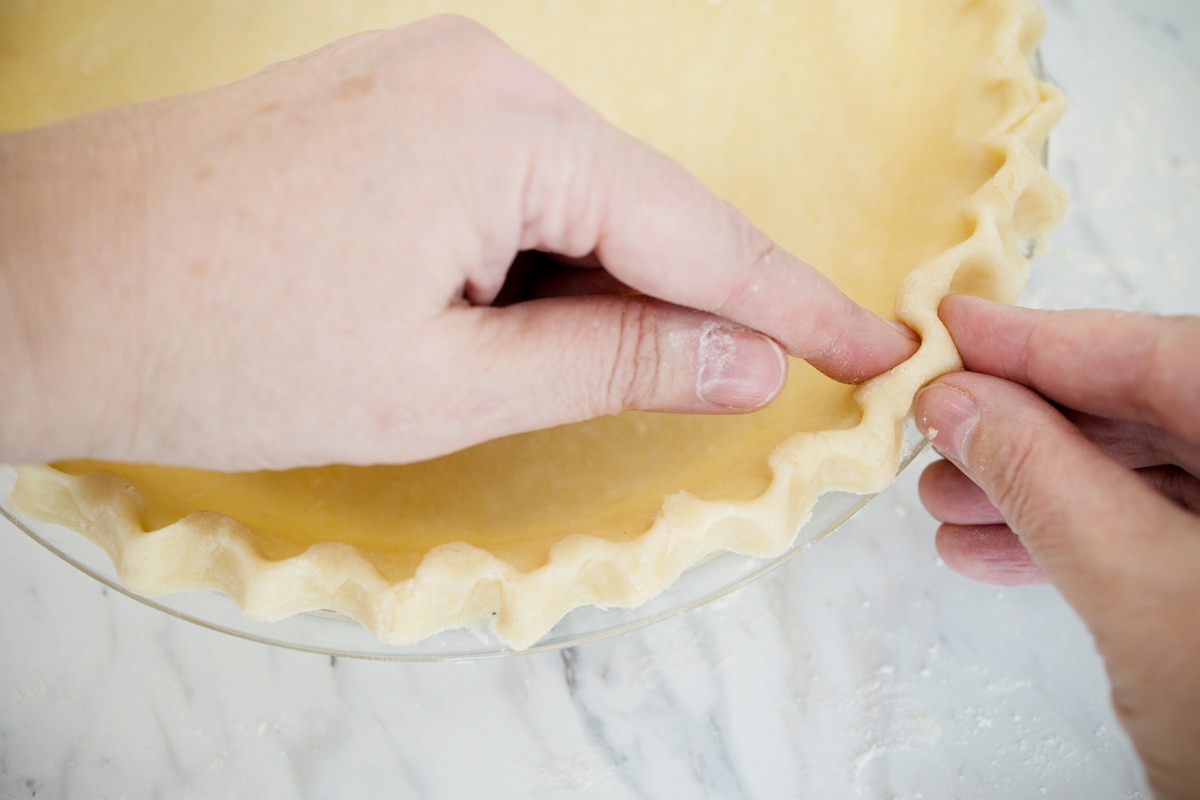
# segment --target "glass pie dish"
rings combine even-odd
[[[6,502],[16,482],[16,468],[0,464],[0,515],[59,558],[101,583],[148,606],[188,622],[256,642],[327,655],[401,661],[440,661],[476,659],[562,649],[635,630],[670,618],[720,598],[765,575],[838,528],[866,505],[874,496],[832,491],[821,496],[790,549],[777,557],[765,559],[729,552],[718,553],[687,571],[659,596],[635,608],[580,607],[570,612],[533,646],[516,651],[487,631],[449,629],[412,645],[392,645],[382,642],[349,616],[335,611],[310,611],[272,622],[250,619],[226,594],[212,590],[194,590],[154,597],[137,593],[123,584],[108,554],[100,546],[70,528],[24,517]],[[900,470],[913,461],[928,444],[910,420],[904,430]]]

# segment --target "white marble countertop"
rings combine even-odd
[[[349,797],[626,798],[1124,798],[1145,796],[1139,764],[1108,706],[1108,685],[1088,634],[1051,588],[997,589],[961,579],[939,563],[933,548],[934,524],[915,499],[917,466],[835,534],[765,578],[709,606],[638,632],[560,652],[456,664],[409,664],[332,659],[250,643],[179,621],[106,589],[0,522],[0,798],[331,798]],[[1048,73],[1073,98],[1072,110],[1052,138],[1051,168],[1073,196],[1071,214],[1036,267],[1027,302],[1042,306],[1099,305],[1194,314],[1200,302],[1200,4],[1194,0],[1052,0],[1043,54]]]

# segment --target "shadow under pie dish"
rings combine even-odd
[[[499,440],[423,464],[234,474],[86,461],[21,466],[8,505],[27,518],[69,526],[104,547],[126,587],[149,596],[196,588],[221,589],[257,620],[328,608],[357,619],[386,645],[408,645],[455,627],[489,630],[516,650],[536,645],[563,615],[580,606],[639,607],[660,594],[690,568],[723,551],[774,559],[792,548],[817,499],[826,492],[875,493],[895,477],[904,447],[903,427],[918,387],[960,364],[935,309],[947,293],[966,292],[1013,301],[1027,277],[1022,247],[1054,226],[1064,203],[1037,156],[1064,103],[1028,66],[1043,23],[1036,5],[1019,0],[879,2],[832,0],[793,2],[529,2],[181,2],[163,5],[122,1],[4,9],[0,83],[12,99],[0,112],[3,129],[31,127],[91,110],[217,85],[358,30],[398,25],[439,11],[477,18],[616,123],[684,164],[785,248],[817,266],[858,302],[919,332],[923,346],[909,361],[857,388],[837,384],[797,361],[782,397],[763,411],[733,418],[632,413]]]

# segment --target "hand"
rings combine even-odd
[[[921,477],[921,499],[941,524],[936,547],[948,566],[979,580],[1011,585],[1049,580],[1056,585],[1093,632],[1111,678],[1115,708],[1145,763],[1151,786],[1163,797],[1196,797],[1200,790],[1200,578],[1200,452],[1200,317],[1159,318],[1114,312],[1039,312],[1002,306],[963,296],[946,299],[940,310],[969,371],[941,377],[918,396],[917,423],[947,461],[932,464]]]
[[[102,113],[0,140],[0,284],[6,363],[0,455],[11,461],[87,456],[231,469],[409,461],[439,455],[491,438],[634,408],[717,413],[751,410],[771,401],[786,377],[782,347],[841,381],[857,382],[891,367],[915,351],[916,343],[847,299],[828,280],[780,249],[675,163],[617,130],[485,30],[460,18],[435,18],[394,31],[361,34],[226,87]],[[556,255],[565,266],[524,287],[504,286],[516,257],[530,250]]]

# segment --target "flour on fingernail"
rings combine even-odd
[[[697,355],[696,393],[701,402],[731,409],[749,410],[763,406],[777,395],[782,388],[787,372],[786,356],[780,347],[766,336],[744,329],[733,328],[715,323],[707,323],[700,328]]]

